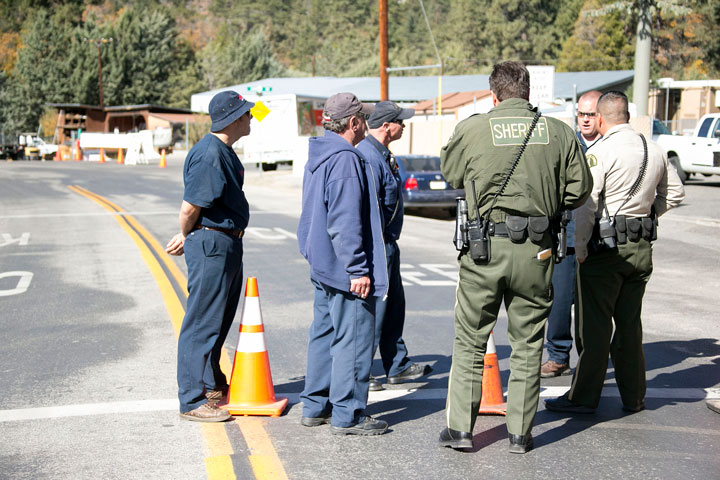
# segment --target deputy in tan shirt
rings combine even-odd
[[[611,356],[624,410],[634,412],[644,409],[644,398],[646,389],[644,356],[642,346],[641,305],[646,285],[652,273],[652,242],[656,237],[656,218],[680,203],[684,197],[684,189],[675,169],[669,165],[666,154],[654,142],[648,142],[630,127],[627,97],[620,92],[607,92],[597,101],[598,129],[604,138],[587,151],[587,160],[594,182],[591,195],[582,207],[575,211],[575,245],[578,267],[578,299],[576,306],[577,337],[576,342],[579,358],[570,391],[562,397],[545,401],[549,410],[591,414],[598,405],[607,369],[607,356]],[[600,217],[610,218],[616,227],[608,229],[615,237],[602,241],[598,226]]]

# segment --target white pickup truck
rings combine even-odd
[[[682,136],[663,134],[653,138],[667,153],[669,160],[676,168],[680,178],[684,184],[691,174],[698,173],[706,176],[715,175],[720,175],[720,113],[713,113],[702,116],[692,136]]]

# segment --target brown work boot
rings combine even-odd
[[[551,360],[549,360],[541,365],[541,378],[549,378],[564,375],[569,375],[571,371],[569,364],[563,364],[557,363]]]
[[[205,395],[209,404],[216,405],[227,395],[228,391],[228,386],[215,390],[206,390]]]
[[[222,422],[230,419],[231,415],[227,411],[209,403],[205,403],[199,407],[185,413],[180,413],[180,417],[185,420],[201,422]]]

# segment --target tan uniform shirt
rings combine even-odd
[[[675,169],[669,165],[666,153],[655,142],[647,141],[648,155],[647,170],[637,193],[620,209],[627,198],[630,190],[640,174],[644,156],[643,144],[639,134],[626,123],[612,127],[601,140],[594,144],[585,154],[593,179],[593,188],[590,196],[584,204],[575,211],[575,245],[577,259],[585,259],[588,253],[587,248],[596,219],[602,216],[604,207],[600,199],[602,191],[610,216],[623,215],[630,217],[648,217],[654,204],[658,217],[678,204],[684,199],[684,189]]]

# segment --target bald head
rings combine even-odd
[[[577,115],[578,127],[583,137],[586,142],[594,142],[599,136],[596,119],[597,107],[597,102],[603,92],[593,90],[583,94],[578,100],[577,109]]]
[[[602,95],[602,92],[596,90],[592,90],[585,93],[579,98],[578,103],[583,103],[587,102],[593,104],[591,105],[596,105],[598,100]]]

